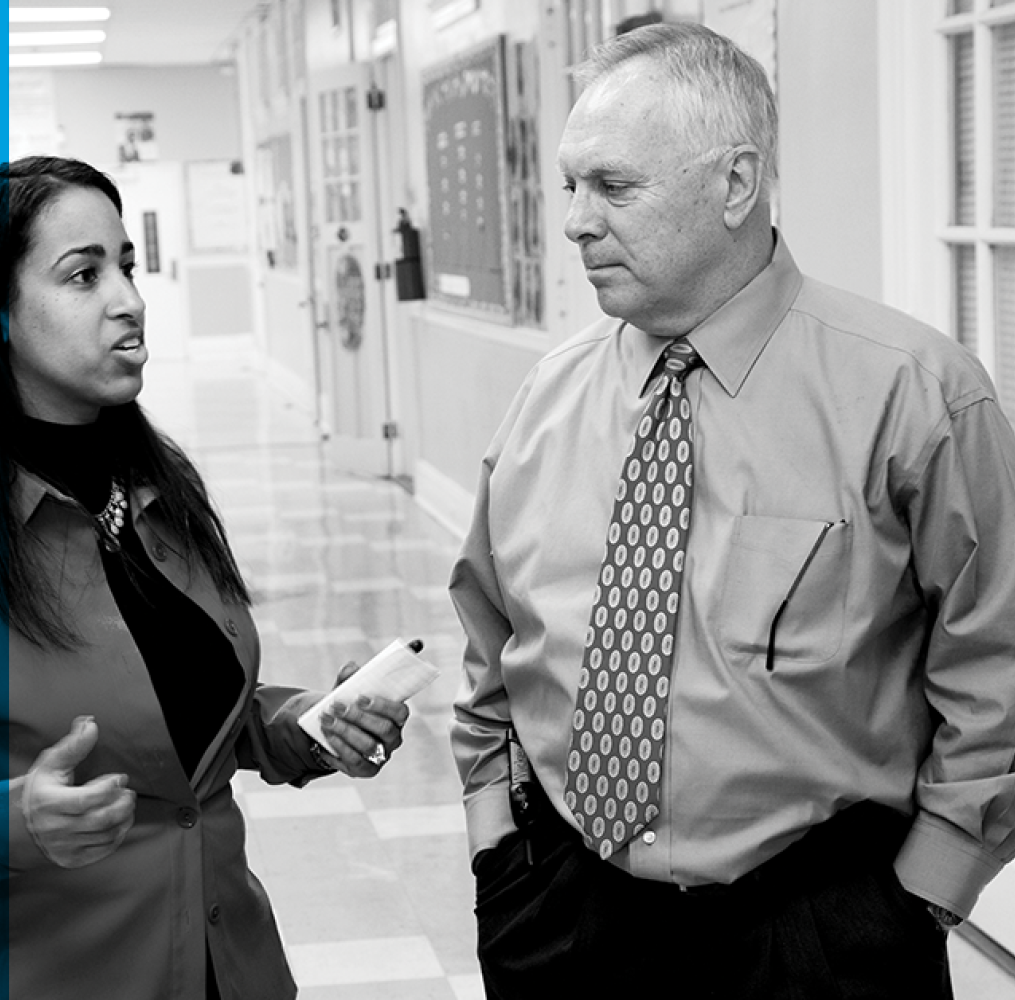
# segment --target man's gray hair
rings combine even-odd
[[[778,174],[778,113],[773,93],[763,66],[728,39],[699,24],[686,22],[645,26],[602,42],[573,73],[578,84],[587,86],[633,58],[646,57],[665,71],[675,84],[673,108],[678,125],[696,146],[699,153],[707,156],[744,143],[753,144],[759,151],[766,185],[774,185]]]

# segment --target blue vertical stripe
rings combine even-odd
[[[2,661],[3,667],[2,690],[0,694],[3,723],[0,727],[0,738],[5,765],[4,778],[9,776],[9,759],[8,728],[6,721],[9,717],[9,640],[8,627],[4,624]],[[9,910],[8,879],[3,877],[3,900],[0,909],[3,937],[3,960],[0,972],[0,996],[5,1000],[9,1000]],[[3,831],[3,856],[1,860],[6,871],[9,858],[9,799],[7,795],[0,795],[3,811],[2,823]],[[9,159],[9,62],[8,58],[8,74],[5,78],[5,91],[3,129],[3,162]],[[8,566],[7,554],[3,553],[3,566]],[[2,482],[0,488],[7,489],[7,482]],[[6,544],[5,536],[0,544]]]

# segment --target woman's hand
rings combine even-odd
[[[91,752],[98,740],[98,727],[92,718],[78,717],[69,734],[40,754],[26,776],[21,799],[21,807],[27,829],[36,845],[50,861],[63,868],[78,868],[100,861],[115,851],[123,841],[134,822],[135,793],[125,787],[127,778],[122,775],[104,775],[80,786],[74,785],[74,770]]]
[[[332,751],[328,756],[336,768],[353,777],[370,777],[375,776],[402,742],[402,730],[410,713],[407,704],[378,697],[359,697],[353,705],[338,704],[320,720],[323,732]],[[358,669],[354,662],[345,666],[339,675],[336,686]]]

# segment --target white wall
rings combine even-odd
[[[159,159],[173,161],[241,158],[240,131],[235,77],[216,67],[187,67],[132,68],[100,67],[92,69],[54,71],[54,91],[57,119],[65,137],[64,154],[99,164],[114,163],[117,157],[114,122],[116,113],[154,112]]]
[[[781,148],[780,225],[801,270],[814,277],[878,300],[882,299],[881,201],[877,0],[780,0],[778,7],[777,88],[781,119]]]

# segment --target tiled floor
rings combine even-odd
[[[478,1000],[483,997],[475,955],[475,935],[460,790],[446,734],[462,642],[445,587],[458,541],[421,511],[399,485],[335,470],[307,417],[270,391],[256,373],[203,366],[199,379],[184,364],[150,368],[142,402],[198,463],[224,515],[232,543],[255,597],[255,615],[263,644],[263,680],[327,689],[345,661],[366,659],[396,637],[425,639],[425,656],[442,670],[440,679],[414,699],[403,747],[375,780],[354,781],[343,776],[320,780],[303,790],[267,787],[251,772],[236,781],[239,802],[247,818],[249,860],[271,895],[303,1000]]]
[[[255,371],[218,364],[197,369],[183,364],[152,365],[142,400],[159,424],[179,441],[197,462],[223,512],[234,548],[256,597],[255,613],[263,643],[263,678],[269,682],[327,688],[347,659],[362,661],[397,636],[426,640],[426,656],[443,671],[437,682],[414,699],[404,746],[374,781],[326,778],[302,790],[268,788],[250,773],[237,780],[238,799],[249,821],[249,860],[272,897],[303,1000],[481,1000],[483,993],[476,963],[472,892],[458,784],[446,734],[463,640],[444,588],[458,541],[424,514],[400,486],[338,470],[317,438],[309,418],[283,400]],[[1015,982],[953,934],[952,949],[957,1000],[1015,1000]]]

